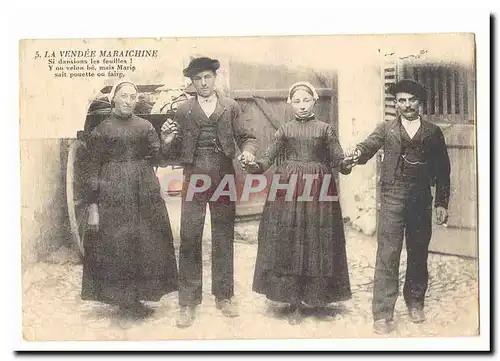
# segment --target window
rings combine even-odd
[[[422,101],[422,114],[427,120],[438,123],[474,123],[474,73],[465,67],[453,64],[403,64],[399,66],[386,66],[384,69],[384,81],[386,89],[385,100],[385,120],[391,120],[396,116],[395,107],[393,102],[394,97],[386,92],[388,87],[398,80],[404,78],[413,79],[423,85],[427,90],[427,98]]]

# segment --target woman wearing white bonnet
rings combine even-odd
[[[294,118],[286,122],[276,131],[274,139],[263,156],[250,171],[254,173],[262,173],[271,167],[279,154],[284,154],[284,160],[276,169],[276,174],[280,174],[280,184],[287,183],[297,175],[297,182],[291,200],[287,200],[286,192],[277,193],[275,200],[266,200],[258,236],[258,250],[254,275],[253,290],[274,301],[288,303],[291,307],[288,320],[292,324],[299,324],[303,318],[301,309],[304,304],[325,309],[329,303],[351,299],[351,295],[342,216],[334,177],[333,170],[337,169],[343,174],[349,174],[353,165],[344,160],[344,154],[332,126],[316,118],[314,106],[319,97],[313,85],[307,82],[297,82],[290,87],[288,101],[294,111]],[[301,201],[307,188],[305,177],[314,177],[309,193],[309,201]],[[328,176],[331,177],[327,190],[330,200],[322,198],[322,184],[327,182]]]
[[[136,84],[133,82],[129,80],[122,80],[114,84],[108,96],[108,98],[111,105],[112,103],[117,91],[119,91],[123,86],[128,85],[134,88],[136,92],[136,94],[138,93],[138,89]]]
[[[288,104],[291,104],[291,101],[292,93],[294,93],[300,88],[304,89],[304,90],[308,91],[315,101],[319,100],[319,96],[315,88],[311,83],[302,81],[301,82],[297,82],[295,83],[290,87],[288,96],[287,101]]]
[[[145,316],[150,312],[140,301],[158,301],[165,295],[177,290],[177,267],[174,250],[172,232],[166,207],[160,192],[160,186],[153,169],[156,160],[160,153],[160,142],[157,132],[149,121],[139,117],[133,113],[137,100],[137,86],[131,81],[121,81],[113,87],[109,97],[112,108],[112,114],[93,129],[87,146],[90,148],[88,200],[90,214],[87,227],[93,230],[84,247],[84,265],[82,283],[82,299],[102,302],[118,306],[124,315]]]

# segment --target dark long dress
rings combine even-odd
[[[258,250],[253,283],[253,290],[258,293],[265,294],[267,298],[276,301],[296,304],[300,301],[313,306],[324,306],[329,303],[350,299],[351,295],[341,210],[339,201],[320,200],[321,188],[325,175],[331,175],[331,181],[326,195],[335,196],[337,191],[331,167],[338,167],[343,174],[351,172],[339,167],[344,155],[333,129],[330,125],[314,118],[304,121],[295,119],[278,128],[272,143],[262,159],[258,161],[263,172],[272,165],[278,155],[284,153],[284,160],[275,172],[280,175],[280,183],[286,183],[294,173],[299,178],[292,199],[287,201],[285,192],[278,192],[274,201],[268,199],[265,205],[258,235]],[[317,177],[311,188],[312,201],[298,201],[306,186],[303,177],[306,173]]]
[[[152,162],[158,155],[160,150],[160,142],[157,134],[150,122],[134,115],[124,118],[112,115],[93,130],[88,143],[91,151],[89,178],[89,203],[97,203],[99,208],[99,231],[84,244],[84,264],[82,286],[82,300],[95,300],[111,304],[131,304],[141,300],[158,301],[164,295],[177,290],[177,267],[169,218],[164,201],[161,196],[159,183],[153,169]]]

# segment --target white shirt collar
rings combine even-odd
[[[407,126],[412,127],[417,127],[421,124],[421,120],[420,116],[416,119],[411,121],[409,120],[408,120],[402,116],[401,117],[401,121],[403,125],[406,129]]]
[[[206,98],[198,95],[197,97],[198,101],[200,104],[213,103],[217,101],[217,94],[214,92],[213,94]]]
[[[215,93],[208,97],[209,98],[204,98],[200,96],[197,97],[197,100],[201,108],[205,114],[208,118],[214,113],[217,106],[217,98],[218,100],[216,93]]]
[[[401,116],[401,122],[406,131],[410,137],[412,139],[420,127],[421,123],[421,119],[419,116],[417,119],[410,121],[405,118]]]

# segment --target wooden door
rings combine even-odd
[[[314,85],[320,98],[315,107],[315,112],[318,118],[333,125],[335,130],[338,130],[337,83],[335,74],[320,73],[311,69],[303,68],[291,69],[285,66],[255,65],[235,62],[231,62],[229,74],[229,96],[239,103],[248,126],[257,136],[259,143],[258,157],[262,156],[272,141],[275,132],[281,125],[293,118],[293,113],[290,106],[286,103],[289,87],[294,83],[300,81],[308,81]],[[251,197],[249,202],[237,202],[237,215],[241,217],[261,214],[268,188]],[[240,190],[244,182],[244,173],[237,170],[237,185]],[[265,174],[269,181],[272,176],[272,169]]]

